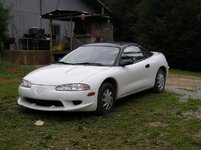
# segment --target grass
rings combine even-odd
[[[0,61],[0,77],[3,78],[20,78],[25,75],[29,72],[33,70],[34,69],[35,69],[34,67],[26,66],[21,66],[6,62],[2,61]]]
[[[45,112],[29,110],[17,105],[16,101],[18,96],[17,89],[21,79],[28,71],[35,69],[32,67],[24,67],[3,62],[0,61],[0,124],[0,149],[4,150],[14,150],[18,149],[22,150],[31,149],[45,150],[52,149],[64,150],[68,148],[69,150],[86,149],[107,150],[118,149],[122,150],[139,149],[161,149],[167,150],[172,149],[179,149],[183,150],[192,149],[200,149],[201,145],[201,120],[194,116],[183,115],[187,112],[195,112],[199,110],[201,106],[201,100],[191,100],[185,103],[179,102],[179,97],[172,93],[165,92],[161,94],[153,94],[152,92],[148,91],[133,95],[117,101],[116,106],[116,110],[112,113],[106,116],[97,116],[92,113]],[[36,126],[34,123],[38,120],[44,121],[44,126]]]
[[[197,92],[197,90],[190,88],[179,88],[182,90],[189,92]]]
[[[193,72],[180,70],[172,69],[170,69],[170,74],[179,75],[184,75],[197,77],[201,77],[201,73],[199,72]]]

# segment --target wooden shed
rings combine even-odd
[[[2,59],[11,61],[19,64],[40,65],[49,64],[51,60],[55,60],[62,56],[66,54],[71,50],[83,44],[97,42],[108,42],[113,41],[113,26],[111,22],[112,15],[109,9],[102,3],[98,0],[25,0],[27,1],[21,0],[16,1],[10,0],[4,0],[4,4],[11,10],[11,14],[12,18],[9,28],[9,32],[10,40],[5,43],[5,50],[0,53]]]

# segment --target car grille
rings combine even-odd
[[[63,105],[60,101],[54,100],[50,100],[52,101],[48,100],[43,100],[28,98],[26,98],[26,101],[30,103],[35,103],[36,105],[50,107],[50,106],[63,107]]]

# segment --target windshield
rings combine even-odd
[[[95,65],[102,65],[109,66],[114,65],[116,59],[119,52],[119,48],[115,47],[99,46],[84,46],[78,48],[67,55],[62,59],[59,61],[62,63],[70,64],[74,64]]]

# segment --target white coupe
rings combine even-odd
[[[19,87],[19,93],[18,104],[27,108],[44,111],[95,111],[99,114],[103,115],[109,113],[114,109],[115,101],[116,100],[134,93],[151,88],[156,92],[160,92],[164,91],[166,79],[168,72],[168,64],[163,54],[158,52],[150,52],[137,44],[131,43],[95,43],[82,46],[76,49],[67,55],[57,63],[35,70],[24,77]]]

